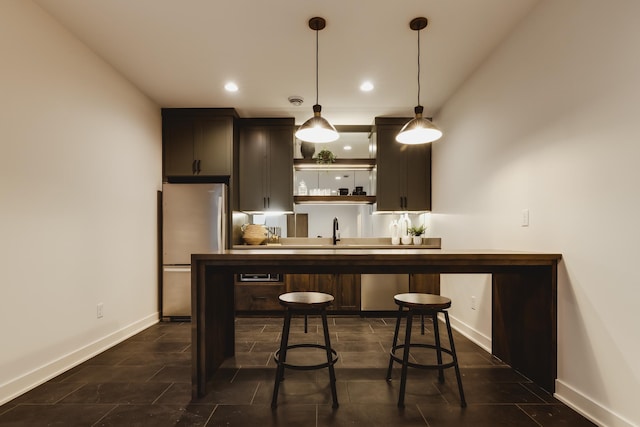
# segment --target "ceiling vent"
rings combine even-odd
[[[288,99],[291,104],[295,106],[299,106],[303,104],[304,101],[303,97],[294,95],[293,96],[289,96]]]

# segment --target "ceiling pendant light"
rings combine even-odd
[[[326,25],[325,19],[320,17],[315,17],[310,19],[308,23],[310,28],[316,32],[316,102],[313,108],[314,116],[300,126],[295,135],[300,140],[313,143],[326,143],[334,141],[338,139],[339,135],[334,126],[321,116],[321,106],[318,102],[318,31],[323,29]]]
[[[428,23],[428,19],[423,17],[413,18],[409,25],[410,28],[418,33],[418,105],[414,108],[415,118],[406,123],[396,137],[397,142],[405,144],[423,144],[438,140],[442,136],[442,132],[427,118],[422,117],[423,108],[420,104],[420,30],[425,29]]]

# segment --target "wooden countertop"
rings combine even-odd
[[[359,272],[365,265],[368,272],[376,273],[415,272],[491,272],[498,268],[507,268],[513,266],[531,266],[554,265],[563,257],[558,253],[548,253],[513,251],[483,250],[456,251],[437,249],[373,249],[365,248],[343,249],[301,249],[280,247],[268,250],[260,249],[229,250],[219,253],[192,255],[192,263],[197,264],[203,262],[208,265],[214,265],[223,270],[227,269],[237,271],[241,266],[243,271],[256,272],[262,269],[275,272],[280,268],[289,272],[303,269],[307,272],[326,272],[327,267],[331,267],[331,271],[338,273]]]

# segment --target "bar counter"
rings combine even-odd
[[[557,349],[557,266],[562,254],[506,251],[449,251],[438,249],[283,249],[229,250],[222,253],[192,255],[192,394],[194,398],[203,396],[211,389],[211,380],[216,370],[226,358],[233,357],[235,344],[234,318],[234,275],[240,273],[352,273],[382,274],[437,273],[486,273],[492,275],[492,354],[511,366],[552,394],[555,388]]]

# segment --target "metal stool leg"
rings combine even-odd
[[[304,333],[306,334],[308,331],[308,317],[306,313],[304,316]]]
[[[278,358],[274,388],[272,399],[271,407],[275,409],[277,405],[277,401],[280,383],[284,378],[284,366],[286,359],[291,317],[291,312],[288,308],[285,313],[284,321],[283,325],[280,349],[278,354]]]
[[[406,386],[406,379],[408,367],[409,352],[411,341],[411,332],[412,324],[413,312],[410,308],[407,315],[406,326],[406,332],[404,342],[404,350],[402,367],[401,376],[401,380],[399,396],[398,405],[399,408],[404,408],[404,398]]]
[[[399,331],[402,315],[403,308],[400,306],[398,311],[393,340],[391,350],[392,354],[397,343]],[[386,378],[389,382],[391,380],[391,376],[393,364],[394,361],[390,354],[390,359]]]
[[[425,333],[425,329],[424,314],[422,314],[421,317],[421,335],[424,335]]]
[[[334,367],[332,361],[332,356],[330,340],[326,311],[327,310],[322,309],[321,315],[323,326],[324,335],[326,351],[330,379],[330,383],[332,395],[333,403],[333,408],[338,408],[339,404],[338,403],[336,385],[336,379]]]
[[[453,337],[450,324],[449,316],[447,311],[444,311],[445,320],[448,334],[449,338],[450,347],[452,354],[454,365],[458,386],[461,402],[461,407],[466,407],[466,402],[464,394],[458,362],[457,355],[455,348]]]
[[[438,365],[442,365],[443,362],[442,359],[441,342],[440,337],[438,320],[436,311],[432,315],[434,330],[435,344],[436,348],[437,360]],[[438,379],[440,383],[444,383],[444,369],[440,367],[439,372]]]

